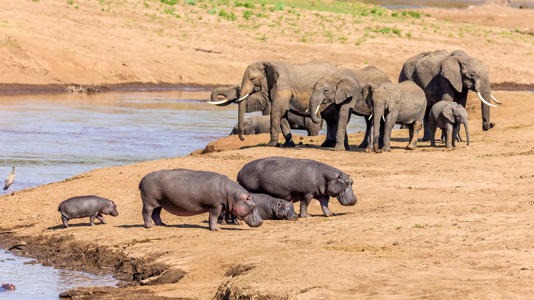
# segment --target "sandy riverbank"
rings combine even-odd
[[[360,133],[350,135],[351,151],[338,152],[317,148],[324,137],[298,138],[304,146],[288,149],[262,147],[268,136],[247,137],[244,143],[231,136],[210,144],[216,152],[96,170],[56,183],[0,197],[0,234],[3,246],[21,255],[30,255],[57,266],[97,272],[113,272],[129,286],[119,289],[85,289],[77,294],[104,298],[151,297],[172,298],[253,297],[305,299],[316,298],[347,299],[355,297],[448,298],[526,298],[534,293],[534,242],[533,229],[534,143],[532,93],[499,91],[494,94],[505,103],[491,114],[497,126],[488,132],[481,131],[478,100],[469,99],[472,145],[449,151],[422,143],[416,151],[405,151],[407,131],[396,131],[392,153],[367,154],[354,147],[361,139]],[[534,85],[532,11],[498,7],[474,8],[480,18],[470,18],[470,9],[451,14],[446,10],[436,10],[416,18],[385,18],[375,15],[357,18],[322,12],[265,11],[265,16],[250,20],[240,18],[245,8],[236,8],[238,18],[232,21],[207,13],[202,4],[176,7],[174,13],[158,1],[98,1],[42,1],[0,1],[0,81],[4,84],[58,85],[108,85],[134,82],[212,85],[238,83],[248,62],[279,59],[297,62],[319,59],[353,67],[375,64],[396,78],[403,60],[419,52],[434,48],[463,49],[489,64],[493,85]],[[149,171],[181,167],[219,172],[234,178],[242,165],[253,159],[273,155],[315,159],[340,168],[352,176],[359,203],[353,207],[342,207],[333,200],[330,209],[339,215],[323,218],[317,201],[310,206],[313,217],[297,221],[264,222],[263,227],[223,226],[221,232],[209,232],[205,215],[184,218],[162,213],[169,227],[143,229],[138,182]],[[85,220],[73,220],[71,229],[62,230],[56,205],[67,197],[92,193],[116,200],[121,216],[107,218],[109,224],[88,227]],[[399,29],[401,34],[386,31],[385,27]]]

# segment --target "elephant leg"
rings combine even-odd
[[[292,139],[292,135],[291,130],[287,117],[287,113],[286,111],[285,117],[281,119],[281,129],[285,139],[285,144],[284,142],[283,147],[295,147],[295,145]]]
[[[336,144],[337,124],[337,119],[331,118],[327,119],[325,119],[325,120],[327,124],[327,130],[326,139],[321,145],[321,147],[334,147]]]
[[[431,121],[429,125],[430,129],[430,138],[431,146],[433,147],[437,146],[435,144],[435,138],[436,128],[437,130],[436,125],[434,121]]]
[[[453,129],[452,124],[447,124],[446,129],[446,148],[452,148],[452,147]]]
[[[359,148],[367,148],[368,146],[371,142],[371,136],[372,126],[373,120],[369,120],[369,116],[364,116],[366,124],[366,130],[365,135],[362,141],[358,147]]]
[[[420,121],[415,121],[414,123],[410,125],[410,142],[408,146],[405,148],[408,150],[412,150],[416,149],[417,145],[418,135],[422,127],[422,125]]]
[[[429,114],[431,106],[432,105],[427,105],[427,107],[425,113],[423,122],[424,128],[424,132],[423,141],[428,141],[431,139],[431,135],[429,123]]]
[[[456,147],[456,142],[457,138],[459,135],[460,127],[460,123],[455,123],[453,127],[452,136],[452,147]]]
[[[388,152],[391,151],[390,143],[392,130],[397,118],[397,113],[391,112],[386,116],[386,121],[384,127],[384,139],[383,137],[384,143],[383,150]]]
[[[341,151],[346,150],[345,145],[346,143],[348,147],[348,137],[346,133],[346,129],[347,125],[349,119],[350,109],[349,105],[342,105],[340,109],[339,110],[337,121],[336,142],[334,150],[337,151]]]

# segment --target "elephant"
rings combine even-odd
[[[460,129],[460,125],[464,123],[466,134],[467,146],[470,142],[470,139],[468,125],[468,114],[464,107],[455,102],[445,101],[439,101],[432,106],[429,115],[430,136],[431,146],[435,146],[435,133],[437,128],[440,128],[446,131],[445,143],[447,148],[455,147],[456,138],[452,138],[458,136]]]
[[[481,61],[468,55],[467,53],[461,50],[456,50],[452,52],[445,50],[435,50],[421,53],[408,59],[404,64],[399,76],[399,82],[409,80],[413,81],[417,84],[424,90],[427,100],[427,107],[424,120],[425,128],[425,132],[423,140],[429,140],[431,135],[428,120],[430,108],[437,102],[442,100],[447,101],[453,101],[461,105],[466,108],[467,94],[469,90],[476,92],[481,101],[482,127],[485,132],[494,127],[495,123],[490,121],[490,107],[498,107],[486,101],[491,99],[498,104],[502,104],[496,99],[491,94],[489,71],[486,65]]]
[[[270,116],[266,115],[262,115],[260,116],[253,116],[245,118],[242,134],[247,135],[265,133],[270,133]],[[291,129],[302,129],[307,131],[308,136],[317,136],[322,126],[322,121],[319,123],[314,123],[309,117],[305,117],[290,113],[288,113],[288,119]],[[238,124],[235,124],[230,134],[230,135],[234,135],[238,134]]]
[[[250,113],[250,112],[261,111],[263,117],[255,116],[249,118],[245,118],[242,131],[243,130],[242,134],[246,135],[253,134],[266,133],[270,132],[270,117],[271,104],[267,93],[258,92],[251,95],[249,97],[245,103],[245,112]],[[240,92],[240,88],[237,84],[232,86],[227,86],[217,87],[213,89],[210,97],[211,101],[207,103],[223,106],[233,103],[237,100]],[[307,131],[308,136],[317,136],[322,127],[322,121],[318,123],[313,122],[309,116],[302,116],[289,111],[287,114],[287,118],[291,129],[298,129]],[[236,124],[230,134],[238,134],[238,124]],[[221,101],[220,97],[224,98]]]
[[[279,134],[281,131],[285,139],[283,146],[294,146],[288,120],[288,111],[303,116],[309,116],[309,99],[313,90],[313,86],[318,79],[325,75],[333,73],[337,70],[336,66],[326,62],[312,62],[304,64],[292,64],[280,61],[270,62],[266,61],[253,63],[248,66],[244,73],[240,91],[241,98],[235,101],[239,103],[238,129],[242,132],[246,104],[250,99],[250,97],[258,93],[267,94],[271,102],[270,121],[270,137],[269,146],[277,146]]]
[[[353,70],[345,68],[340,69],[334,73],[322,77],[315,84],[309,103],[312,121],[318,122],[322,118],[327,122],[327,136],[325,142],[320,146],[327,147],[333,147],[336,151],[348,150],[348,139],[346,133],[346,128],[350,119],[351,113],[364,117],[366,121],[366,133],[364,138],[359,147],[362,148],[370,147],[370,134],[372,123],[370,118],[372,111],[363,95],[363,86],[370,83],[377,85],[391,82],[386,73],[374,66],[368,66],[359,70]],[[318,114],[319,110],[321,113],[320,117]]]
[[[371,100],[369,104],[373,110],[373,149],[377,154],[383,151],[390,151],[390,146],[391,132],[395,124],[401,124],[408,125],[410,140],[406,148],[408,150],[414,150],[417,146],[417,140],[418,134],[421,129],[427,103],[424,91],[418,85],[411,81],[406,81],[398,84],[387,83],[377,86],[370,84],[368,88],[364,88],[364,97]],[[383,149],[379,148],[379,135],[382,117],[385,119],[383,142]],[[367,90],[371,95],[365,95]]]

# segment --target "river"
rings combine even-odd
[[[0,179],[6,178],[11,170],[11,166],[16,166],[16,180],[7,193],[48,183],[64,180],[77,174],[97,168],[186,155],[195,150],[204,148],[209,142],[228,135],[237,120],[237,105],[231,105],[224,107],[213,106],[198,100],[208,100],[210,91],[190,88],[182,90],[133,92],[112,92],[89,95],[83,94],[56,94],[5,96],[0,98],[0,140],[2,144],[0,155]],[[365,125],[361,117],[353,116],[348,131],[352,132],[363,130]],[[305,131],[295,130],[295,133],[306,135]]]

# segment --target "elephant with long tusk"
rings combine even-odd
[[[413,81],[424,90],[427,100],[427,107],[424,120],[425,132],[423,140],[430,141],[429,112],[432,106],[437,102],[442,100],[447,101],[453,101],[466,108],[467,95],[469,90],[476,92],[481,102],[482,128],[486,131],[494,127],[495,123],[490,121],[490,107],[498,107],[487,100],[492,100],[498,104],[502,104],[491,93],[489,74],[488,67],[481,61],[468,55],[467,53],[461,50],[456,50],[452,52],[445,50],[438,50],[434,51],[424,52],[410,58],[405,62],[399,76],[399,82],[409,80]]]

